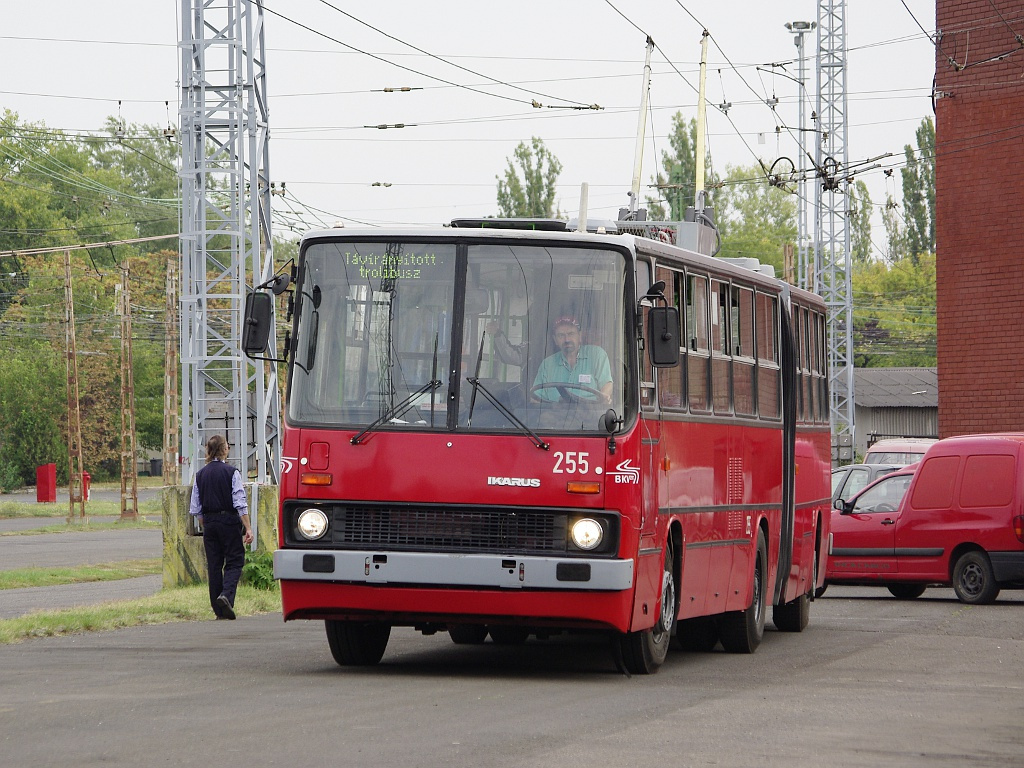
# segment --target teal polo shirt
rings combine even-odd
[[[570,368],[569,363],[560,351],[542,361],[533,384],[556,383],[570,383],[583,385],[598,390],[611,381],[610,365],[607,353],[600,347],[593,345],[581,345],[575,366]],[[559,390],[552,388],[535,390],[534,395],[540,399],[552,401],[559,400]],[[590,393],[578,390],[568,390],[579,397],[595,399]]]

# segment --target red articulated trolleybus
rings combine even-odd
[[[751,653],[761,641],[769,604],[778,630],[801,631],[808,622],[810,600],[823,579],[828,536],[830,451],[823,301],[759,271],[636,235],[566,231],[565,222],[481,220],[436,230],[326,230],[304,236],[297,265],[283,438],[279,546],[273,557],[286,620],[324,620],[331,653],[340,665],[377,665],[394,626],[449,632],[454,642],[515,644],[563,630],[608,632],[618,664],[633,673],[652,673],[662,664],[670,647]],[[259,352],[271,295],[257,291],[248,315],[250,355]]]

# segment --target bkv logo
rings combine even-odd
[[[627,459],[616,466],[616,471],[609,471],[607,474],[614,477],[614,483],[619,484],[638,484],[640,476],[640,469],[631,465],[631,460]]]

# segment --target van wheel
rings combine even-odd
[[[906,600],[918,598],[926,591],[926,585],[914,584],[894,583],[886,585],[888,589],[893,596],[897,598]]]
[[[672,554],[670,546],[666,544],[663,565],[663,574],[659,616],[656,624],[650,629],[626,633],[619,638],[624,666],[632,674],[653,674],[666,659],[672,637],[678,611],[677,591],[672,568]]]
[[[325,625],[331,653],[337,663],[341,666],[373,666],[379,663],[385,651],[390,636],[391,626],[387,624],[348,621],[326,620]]]
[[[988,604],[993,602],[999,594],[1000,589],[999,585],[995,580],[993,570],[987,554],[982,551],[973,550],[965,553],[957,560],[953,573],[953,587],[960,601],[967,604]]]
[[[721,615],[718,620],[718,626],[721,643],[727,652],[734,653],[753,653],[759,645],[763,637],[765,622],[765,592],[767,577],[767,548],[763,531],[759,531],[752,583],[752,602],[745,610],[726,613]]]

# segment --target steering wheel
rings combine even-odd
[[[887,503],[881,503],[876,506],[873,511],[878,512],[887,513],[891,513],[896,511],[895,506]]]
[[[601,391],[586,385],[572,382],[550,382],[534,384],[530,390],[530,395],[534,395],[538,391],[544,389],[553,388],[557,390],[561,399],[572,401],[578,401],[582,399],[577,395],[570,393],[569,390],[572,389],[595,395],[598,402],[604,402],[605,395]]]

